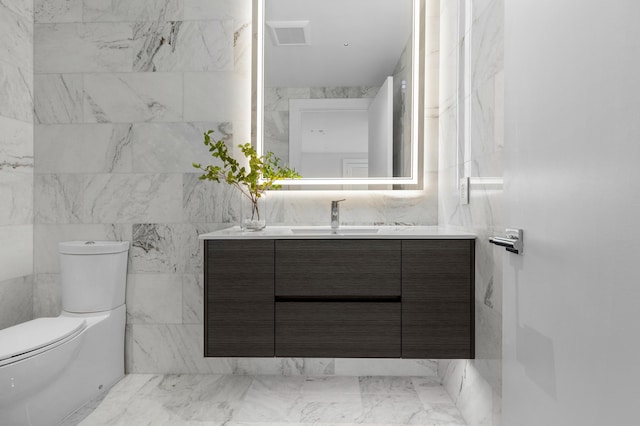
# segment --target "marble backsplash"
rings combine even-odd
[[[201,181],[190,163],[212,161],[201,140],[204,130],[215,129],[215,136],[236,144],[251,140],[251,1],[159,0],[100,1],[96,0],[35,0],[35,63],[34,67],[35,139],[34,311],[36,316],[58,315],[61,305],[57,242],[75,239],[120,239],[132,242],[129,258],[126,363],[128,372],[275,374],[348,374],[435,375],[437,367],[434,361],[275,359],[205,359],[202,355],[202,244],[196,236],[239,222],[239,196],[227,185]],[[342,204],[341,218],[345,224],[396,224],[437,225],[438,217],[437,133],[430,133],[425,140],[426,183],[424,190],[387,192],[350,191],[339,195],[348,200]],[[268,221],[272,224],[329,224],[330,201],[337,196],[335,192],[279,191],[267,194]],[[429,130],[437,132],[437,119],[431,116]]]

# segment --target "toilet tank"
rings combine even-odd
[[[62,307],[65,312],[80,313],[100,312],[115,309],[125,303],[127,264],[129,242],[123,241],[71,241],[59,243],[62,292]]]

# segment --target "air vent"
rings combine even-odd
[[[309,21],[269,21],[266,23],[270,30],[271,37],[274,44],[278,46],[299,45],[306,45],[310,44],[309,31]]]

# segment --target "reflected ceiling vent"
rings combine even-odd
[[[303,21],[267,21],[266,24],[269,28],[272,41],[276,46],[303,45],[310,45],[309,28],[309,23],[308,19]]]

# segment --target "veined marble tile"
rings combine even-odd
[[[170,222],[180,220],[182,213],[181,189],[182,185],[181,175],[113,174],[45,174],[37,175],[35,180],[36,206],[36,222],[41,223],[128,223],[145,220]]]
[[[83,0],[84,10],[84,22],[125,22],[148,21],[179,21],[183,19],[183,0],[112,0],[108,1],[100,0]]]
[[[18,13],[18,9],[7,8],[4,2],[0,4],[0,52],[3,52],[0,61],[26,71],[33,69],[33,20],[32,15]],[[29,2],[13,2],[16,4]]]
[[[440,140],[438,153],[439,159],[440,170],[448,169],[457,166],[457,150],[456,152],[458,133],[457,124],[458,106],[454,105],[446,110],[440,111],[439,124],[439,140]]]
[[[243,18],[251,19],[250,8],[241,4],[249,2],[230,2],[226,0],[184,0],[184,20],[234,19]],[[248,13],[245,9],[249,9]]]
[[[232,101],[237,94],[237,89],[234,87],[236,83],[233,72],[202,72],[198,73],[184,73],[184,121],[233,121],[234,117],[234,107]],[[241,141],[236,141],[236,143],[241,143]]]
[[[127,223],[147,221],[154,222],[172,222],[179,221],[182,216],[182,176],[174,174],[100,174],[83,176],[86,183],[84,189],[84,221],[91,223]]]
[[[28,224],[26,225],[12,225],[0,226],[0,259],[3,259],[3,266],[0,270],[0,282],[33,274],[33,225]]]
[[[218,183],[199,179],[200,174],[189,173],[183,175],[183,207],[184,220],[190,222],[215,223],[226,224],[226,227],[240,223],[241,213],[241,194],[233,187],[225,183]],[[270,206],[266,206],[268,211]]]
[[[466,420],[470,425],[489,426],[492,424],[492,390],[488,383],[481,376],[472,364],[470,360],[454,360],[449,365],[443,381],[443,385]]]
[[[413,395],[405,394],[363,394],[362,399],[363,412],[356,422],[369,423],[377,422],[382,423],[391,423],[410,424],[465,425],[464,421],[454,407],[449,406],[449,412],[441,410],[430,410],[425,407],[415,393]]]
[[[133,35],[131,25],[126,23],[62,23],[58,24],[35,24],[34,55],[35,73],[109,72],[124,72],[133,70],[132,37]]]
[[[481,86],[474,91],[471,95],[470,121],[471,127],[469,136],[471,148],[471,158],[476,158],[502,150],[504,143],[503,137],[504,119],[504,111],[498,110],[503,107],[504,100],[503,81],[503,73],[499,72],[490,78]],[[502,176],[501,170],[499,175],[495,174],[494,176]]]
[[[471,36],[471,62],[470,66],[471,78],[471,89],[475,89],[480,87],[488,80],[500,71],[504,69],[504,0],[494,0],[486,9],[473,24],[470,34]]]
[[[131,252],[132,260],[132,272],[137,273],[200,273],[203,267],[202,242],[197,239],[199,234],[210,232],[221,227],[215,224],[170,223],[166,224],[133,224],[133,239]]]
[[[78,415],[76,423],[63,423],[63,425],[90,425],[133,424],[210,425],[219,424],[244,426],[260,424],[298,426],[313,424],[326,425],[357,425],[364,426],[378,424],[399,425],[404,415],[393,421],[384,421],[394,411],[379,409],[380,417],[371,416],[370,421],[360,423],[359,418],[363,417],[362,403],[352,398],[360,395],[350,393],[339,387],[322,389],[316,394],[307,394],[299,385],[295,391],[285,391],[296,383],[300,385],[299,378],[281,378],[274,382],[275,386],[264,387],[260,385],[264,377],[249,377],[206,375],[150,375],[134,374],[127,376],[117,384],[100,401],[92,402],[95,411],[87,411],[84,418]],[[428,417],[423,424],[432,426],[465,425],[460,421],[459,414],[450,400],[440,403],[424,404],[423,411]],[[320,401],[314,397],[334,399],[346,397],[345,401]],[[329,382],[346,378],[328,378]],[[383,405],[390,406],[389,401],[382,401]],[[315,381],[314,377],[305,380]],[[322,378],[318,383],[326,381]]]
[[[58,242],[80,240],[99,240],[132,241],[132,226],[129,224],[88,224],[68,225],[58,224],[42,225],[35,225],[35,248],[34,252],[35,262],[35,271],[37,274],[50,273],[60,273],[58,246]],[[129,271],[131,274],[131,268],[129,265]],[[128,257],[131,258],[131,251]]]
[[[252,28],[251,17],[249,17],[244,19],[236,18],[233,39],[233,53],[234,57],[233,68],[236,71],[243,71],[249,74],[251,73],[252,61]],[[239,2],[243,4],[248,2]]]
[[[439,378],[429,377],[412,377],[412,381],[415,390],[419,398],[424,405],[447,403],[451,404],[451,398],[441,384],[441,380]]]
[[[362,412],[361,404],[353,401],[337,402],[331,402],[317,401],[305,395],[301,392],[296,393],[283,391],[282,386],[278,386],[268,392],[254,386],[258,379],[257,377],[244,398],[244,403],[238,413],[234,416],[234,420],[242,422],[265,422],[269,423],[280,422],[287,423],[291,422],[298,423],[349,423],[354,422]]]
[[[282,111],[289,112],[289,99],[309,99],[311,96],[311,88],[291,88],[269,87],[265,87],[264,92],[264,111]]]
[[[145,22],[134,24],[133,29],[135,48],[134,71],[233,71],[233,52],[234,40],[233,21],[209,20],[211,21]]]
[[[182,324],[182,276],[177,274],[129,274],[127,281],[127,292],[126,296],[127,312],[127,324]]]
[[[85,74],[84,79],[84,116],[86,122],[114,122],[183,121],[183,79],[181,73],[131,73],[129,74]],[[208,97],[211,93],[205,93]]]
[[[0,281],[0,329],[2,329],[31,320],[33,317],[33,275]]]
[[[216,140],[224,140],[229,145],[233,145],[231,123],[223,123],[209,122],[207,123],[137,123],[133,125],[131,139],[132,139],[134,163],[133,168],[135,172],[172,172],[197,173],[197,169],[192,166],[193,163],[211,164],[214,160],[204,142],[203,133],[209,130],[216,130],[212,136]]]
[[[158,325],[148,325],[134,324],[130,327],[132,333],[131,338],[132,345],[131,350],[130,371],[138,373],[149,372],[187,373],[230,374],[232,370],[229,359],[203,358],[204,349],[203,344],[204,338],[202,325],[180,325],[176,324]]]
[[[37,122],[44,124],[67,123],[81,123],[83,120],[83,78],[81,74],[34,74],[35,106],[35,117]]]
[[[33,173],[33,123],[0,116],[0,127],[3,131],[0,135],[0,171],[8,171]]]
[[[43,175],[35,175],[34,185],[35,203],[34,202],[35,214],[35,223],[82,223],[84,218],[84,195],[86,183],[84,179],[85,175],[51,174]]]
[[[5,62],[0,62],[0,116],[30,122],[33,120],[33,81],[31,77],[31,70],[18,68]]]
[[[408,376],[404,377],[392,376],[361,376],[359,379],[359,387],[362,394],[365,395],[386,394],[387,395],[406,394],[414,395],[416,391],[414,387],[413,378]]]
[[[335,364],[335,374],[346,376],[378,376],[382,375],[391,376],[431,376],[433,377],[437,375],[437,361],[433,360],[388,359],[368,359],[346,358],[344,359],[336,359]]]
[[[330,376],[334,374],[334,359],[320,358],[233,358],[234,367],[233,374],[248,375],[266,375],[270,378],[266,378],[262,381],[269,384],[272,376]],[[297,383],[296,379],[287,383]],[[272,379],[277,381],[279,379]]]
[[[184,274],[182,277],[182,324],[203,324],[204,320],[204,291],[203,274]]]
[[[35,0],[34,9],[35,7],[35,23],[49,23],[72,22],[81,22],[83,13],[82,8],[82,0]]]
[[[360,406],[361,402],[361,378],[356,377],[334,376],[327,376],[323,377],[306,377],[302,385],[301,391],[304,398],[319,402],[350,402]]]
[[[446,110],[457,104],[459,92],[458,69],[460,52],[455,48],[445,51],[441,50],[441,54],[439,62],[439,68],[438,72],[439,82],[438,88],[439,92],[438,96],[439,108],[441,112]]]
[[[47,317],[54,317],[59,315],[62,309],[61,279],[60,274],[36,274],[34,279],[33,302],[34,318]]]
[[[33,3],[29,1],[12,0],[14,1],[2,1],[2,7],[6,10],[22,16],[31,17],[33,16]]]
[[[19,172],[0,169],[0,201],[0,224],[5,225],[24,225],[33,223],[33,214],[34,210],[33,199],[33,191],[34,177],[32,173]]]
[[[502,379],[501,375],[502,361],[502,317],[501,313],[494,309],[490,308],[480,301],[476,300],[476,360],[472,363],[478,371],[496,393],[501,394],[502,390]]]
[[[263,130],[265,150],[273,152],[278,158],[282,160],[283,164],[289,164],[289,113],[286,111],[264,111],[264,123]]]
[[[37,125],[35,135],[36,167],[37,173],[110,173],[117,172],[124,173],[132,171],[132,124],[63,124],[61,125]]]
[[[375,97],[380,87],[370,86],[361,86],[359,87],[316,87],[310,89],[310,97],[313,99],[336,98],[371,98]]]

